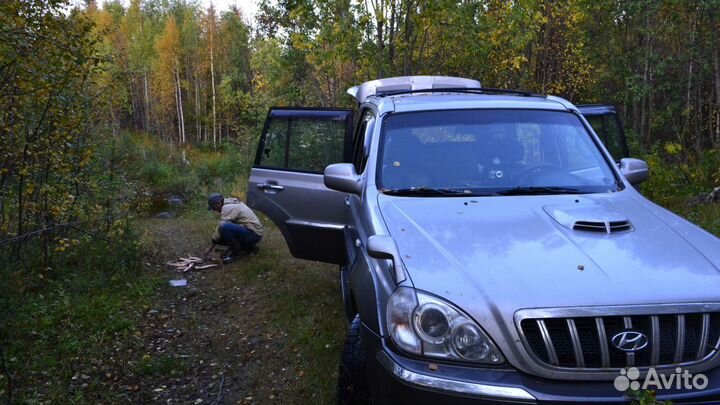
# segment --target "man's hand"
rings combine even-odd
[[[211,244],[203,253],[203,258],[208,259],[210,258],[210,255],[212,251],[213,251],[215,247],[215,243],[211,243]]]

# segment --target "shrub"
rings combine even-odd
[[[720,153],[716,150],[708,150],[699,156],[683,149],[681,145],[674,143],[665,143],[655,145],[645,157],[650,169],[650,176],[648,180],[642,187],[643,193],[649,198],[661,204],[671,204],[696,196],[700,193],[705,193],[720,185]]]

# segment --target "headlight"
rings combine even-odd
[[[413,290],[409,288],[398,288],[390,297],[387,307],[387,318],[391,336],[398,347],[408,352],[420,354],[421,350],[421,344],[420,340],[413,330],[411,318],[413,309],[417,307],[417,299]]]
[[[456,360],[488,364],[500,364],[504,362],[504,358],[493,342],[477,324],[453,305],[438,298],[407,287],[400,287],[391,295],[387,305],[387,320],[391,339],[400,349],[414,354],[450,360]]]

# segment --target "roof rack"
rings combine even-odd
[[[480,82],[476,80],[464,78],[444,76],[402,76],[398,77],[385,78],[366,82],[348,89],[348,94],[352,95],[356,99],[358,103],[362,103],[369,97],[382,94],[387,94],[393,92],[429,90],[430,89],[444,89],[481,88]]]
[[[474,88],[438,88],[426,89],[404,90],[389,91],[376,94],[379,97],[417,93],[448,93],[446,92],[459,93],[486,94],[506,94],[527,97],[540,97],[545,98],[545,95],[519,90],[502,89],[478,87]]]

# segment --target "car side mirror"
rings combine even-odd
[[[360,176],[356,173],[354,165],[347,163],[339,163],[327,166],[324,172],[324,183],[327,188],[337,191],[360,195],[361,191]]]
[[[394,276],[396,283],[399,283],[405,280],[405,273],[402,267],[402,263],[400,259],[400,254],[394,239],[390,236],[386,235],[373,235],[368,238],[367,249],[369,255],[374,258],[390,260],[393,262]]]
[[[649,174],[649,170],[646,162],[642,160],[633,158],[623,158],[620,162],[620,171],[632,185],[636,185],[646,180]]]

